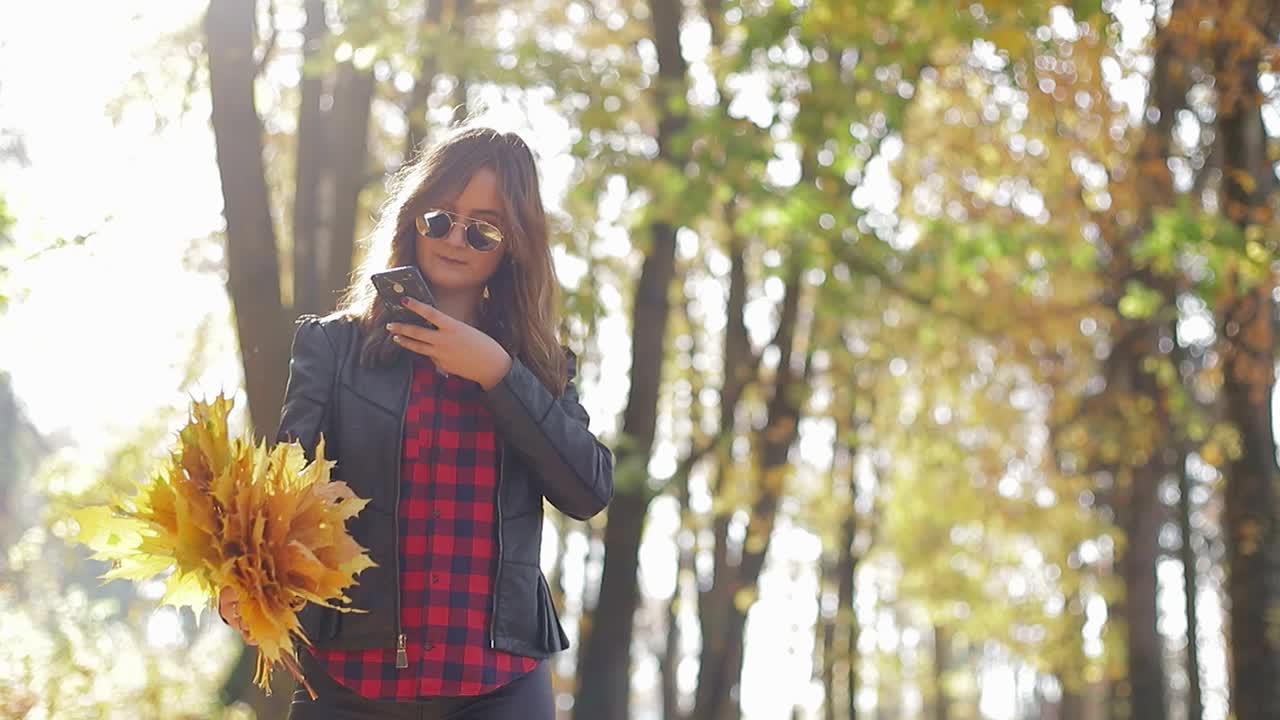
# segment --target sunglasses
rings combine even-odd
[[[419,233],[428,238],[439,239],[446,237],[452,229],[454,223],[461,223],[464,228],[464,236],[468,245],[477,252],[489,252],[495,250],[503,240],[503,233],[493,224],[440,209],[430,209],[415,218],[415,224]]]

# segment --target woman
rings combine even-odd
[[[572,518],[587,519],[601,511],[612,497],[612,453],[592,435],[574,385],[575,359],[555,341],[557,294],[534,158],[526,144],[514,134],[473,127],[455,132],[398,174],[366,258],[334,314],[299,318],[277,441],[298,440],[312,457],[320,433],[337,476],[370,502],[347,528],[378,565],[362,572],[348,595],[361,613],[342,613],[311,604],[299,616],[313,647],[300,653],[302,666],[319,699],[295,691],[290,719],[321,718],[554,718],[548,655],[568,647],[539,564],[543,498]],[[436,328],[397,321],[377,297],[369,276],[378,270],[416,263],[434,294],[436,307],[411,301],[407,308]],[[229,624],[241,630],[235,596],[224,590],[218,608]]]

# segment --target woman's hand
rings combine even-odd
[[[231,586],[225,586],[220,593],[218,603],[218,611],[223,620],[240,634],[245,643],[249,645],[257,645],[247,635],[241,619],[238,606],[239,601],[237,592]]]
[[[512,363],[510,356],[497,341],[482,331],[456,319],[436,308],[409,298],[404,298],[405,307],[437,326],[433,329],[411,324],[393,322],[386,325],[394,341],[407,349],[430,358],[438,369],[451,375],[456,375],[475,381],[488,391],[506,375]]]

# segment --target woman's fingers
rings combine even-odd
[[[219,594],[218,601],[218,610],[219,614],[224,620],[228,619],[231,605],[236,602],[236,594],[234,590],[229,587],[223,587]]]
[[[244,642],[249,645],[257,645],[248,636],[237,604],[232,609],[229,614],[229,623],[241,636]]]
[[[386,328],[394,337],[397,336],[407,337],[429,345],[433,343],[435,339],[435,334],[440,331],[406,323],[391,322],[386,324]]]
[[[432,346],[419,340],[414,339],[405,335],[393,334],[392,341],[414,352],[428,357],[432,357]]]
[[[226,623],[240,634],[244,642],[249,645],[257,645],[247,635],[240,612],[238,595],[232,587],[228,586],[223,588],[219,594],[218,609],[221,616]]]
[[[438,327],[443,328],[452,318],[443,312],[432,306],[421,302],[413,298],[406,297],[402,297],[402,304],[416,314],[431,322]]]

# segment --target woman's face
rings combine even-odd
[[[419,266],[433,290],[455,291],[480,290],[494,273],[507,250],[507,241],[501,242],[494,251],[484,252],[476,251],[468,245],[464,236],[465,218],[483,220],[500,228],[506,233],[501,212],[502,206],[497,176],[490,168],[481,168],[474,173],[460,194],[450,202],[442,204],[439,208],[459,215],[444,238],[432,238],[416,232],[416,258]]]

